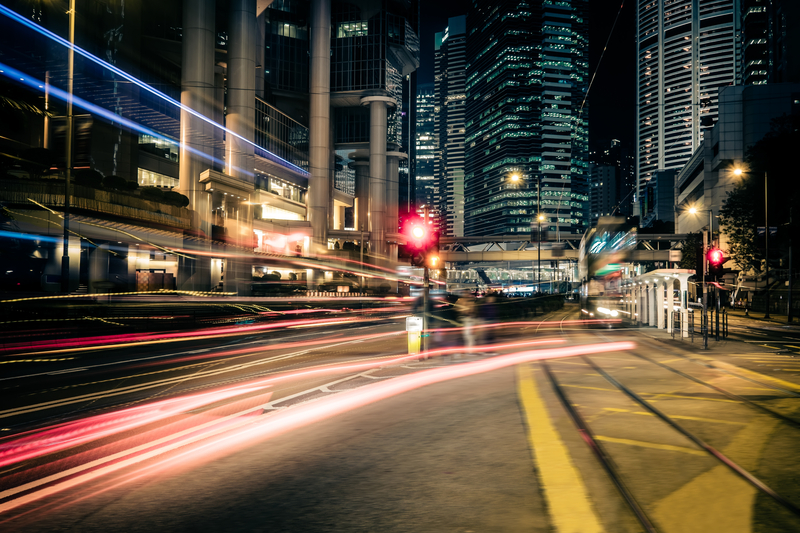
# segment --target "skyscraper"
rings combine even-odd
[[[587,110],[583,105],[588,83],[588,0],[577,0],[528,4],[523,0],[506,0],[499,2],[476,0],[468,19],[465,142],[466,162],[465,185],[466,235],[528,234],[537,223],[537,214],[543,216],[542,229],[558,235],[582,233],[588,225],[588,179]]]
[[[440,231],[445,235],[464,236],[464,161],[466,49],[466,16],[449,18],[447,29],[435,35],[435,96],[437,117],[435,123],[438,142],[439,161],[436,169],[439,194],[438,205],[440,216]]]
[[[741,0],[742,61],[740,85],[795,82],[800,81],[800,57],[794,52],[800,45],[800,35],[790,29],[800,24],[800,4],[795,0]]]
[[[639,0],[637,4],[637,55],[638,67],[637,90],[637,178],[638,200],[644,185],[653,177],[655,170],[680,169],[687,162],[702,140],[701,134],[716,122],[718,107],[718,88],[736,83],[739,60],[739,0]]]
[[[435,196],[438,191],[435,180],[436,142],[434,103],[434,84],[426,83],[419,86],[417,93],[416,124],[416,158],[417,162],[416,171],[416,196],[418,205],[424,205],[433,206]]]

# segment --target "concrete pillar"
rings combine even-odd
[[[386,229],[386,233],[399,233],[399,160],[406,158],[406,154],[399,152],[387,152],[387,183],[388,181],[387,196]],[[397,244],[389,245],[389,260],[392,265],[396,264],[398,260],[398,248]]]
[[[215,0],[184,0],[182,38],[182,84],[181,103],[206,117],[213,117],[215,91],[214,84],[214,70]],[[195,211],[198,218],[196,228],[210,236],[209,209],[208,196],[199,180],[200,173],[209,168],[212,153],[213,127],[206,122],[185,111],[181,111],[181,136],[179,185],[180,191],[190,198],[190,207]]]
[[[666,329],[666,315],[665,311],[666,301],[665,296],[666,284],[664,281],[658,280],[656,283],[656,316],[657,328],[662,329]]]
[[[255,82],[256,0],[231,0],[229,21],[231,29],[228,52],[226,126],[239,137],[230,134],[226,135],[226,173],[242,182],[250,191],[254,190],[254,149],[251,143],[254,139],[255,127]],[[253,241],[252,218],[249,196],[235,203],[236,216],[225,220],[227,232],[240,249],[251,250]],[[225,277],[225,291],[245,295],[250,293],[252,274],[252,266],[247,257],[226,260]]]
[[[224,107],[225,97],[225,72],[222,66],[215,66],[214,77],[214,100],[211,118],[218,124],[224,124],[225,120],[225,111]],[[224,131],[220,128],[213,128],[212,135],[212,145],[211,149],[213,158],[209,164],[210,168],[220,172],[225,172],[225,150]],[[213,212],[214,205],[213,198],[209,198],[210,208]]]
[[[654,327],[658,327],[658,303],[657,286],[657,282],[651,282],[649,290],[649,297],[650,307],[648,315],[648,324]]]
[[[680,296],[681,300],[680,304],[681,308],[681,337],[689,337],[689,332],[688,323],[689,319],[688,306],[688,276],[680,276]]]
[[[88,254],[89,267],[88,270],[88,289],[90,293],[101,293],[108,292],[107,288],[102,287],[103,283],[109,281],[109,244],[103,244],[94,248],[90,248]]]
[[[369,204],[369,155],[367,151],[361,150],[348,154],[348,156],[353,162],[349,163],[355,172],[355,194],[356,198],[355,213],[355,230],[359,231],[363,228],[364,232],[369,230],[368,210]]]
[[[369,213],[370,249],[371,255],[386,259],[388,255],[388,247],[386,243],[386,220],[387,180],[386,175],[387,153],[387,105],[395,105],[394,99],[387,96],[368,96],[361,99],[362,105],[370,105],[370,164],[369,168],[370,176]]]
[[[215,106],[215,81],[214,76],[215,0],[184,0],[182,30],[182,82],[181,103],[204,116],[213,118]],[[191,200],[189,206],[193,211],[192,228],[206,236],[211,237],[211,218],[210,199],[199,179],[201,173],[212,166],[214,127],[190,113],[181,110],[179,190]],[[187,290],[208,290],[210,281],[209,262],[202,254],[194,257],[179,256],[178,287]],[[184,248],[207,252],[209,247],[187,239]]]
[[[63,251],[63,239],[60,237],[48,246],[48,257],[44,267],[41,282],[42,290],[48,292],[61,292],[61,271]],[[68,245],[69,267],[70,281],[68,290],[73,291],[78,288],[80,271],[81,251],[80,238],[76,236],[70,236]],[[57,216],[51,215],[54,222]]]
[[[310,38],[310,84],[309,161],[310,173],[308,199],[308,220],[311,224],[315,249],[313,253],[324,253],[327,247],[328,209],[330,201],[330,163],[331,153],[330,116],[330,0],[312,0],[310,18],[311,33]]]

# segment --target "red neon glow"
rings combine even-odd
[[[228,389],[167,400],[62,424],[41,431],[31,432],[20,438],[0,444],[0,467],[31,459],[148,424],[219,401],[257,390],[258,388],[240,386]]]
[[[181,447],[183,451],[147,468],[148,471],[169,469],[180,461],[200,460],[212,453],[230,452],[259,440],[271,438],[381,400],[429,385],[537,360],[560,358],[595,353],[619,351],[633,349],[636,345],[631,342],[616,342],[553,349],[528,351],[499,356],[475,362],[426,370],[361,387],[264,416],[247,416],[257,412],[251,407],[218,420],[180,431],[176,434],[94,461],[90,464],[0,493],[0,498],[12,497],[18,493],[22,496],[7,501],[0,506],[2,512],[76,486]],[[73,476],[59,483],[60,477]]]

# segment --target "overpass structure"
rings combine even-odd
[[[521,236],[508,235],[504,236],[447,237],[440,237],[440,259],[447,263],[472,263],[526,261],[548,261],[565,260],[577,261],[579,256],[580,238],[568,238],[558,241],[547,240],[539,241]],[[686,239],[686,234],[637,234],[637,249],[633,251],[631,261],[636,263],[649,262],[679,262],[682,243]]]

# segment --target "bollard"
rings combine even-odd
[[[423,325],[422,317],[410,316],[412,317],[406,317],[406,330],[408,334],[408,354],[415,354],[420,353],[420,349]]]

